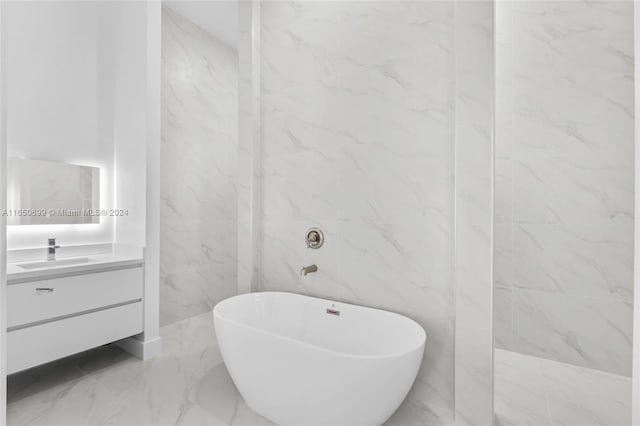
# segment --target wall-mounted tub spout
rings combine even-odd
[[[300,271],[300,275],[302,276],[306,276],[307,274],[317,272],[318,268],[317,265],[313,264],[313,265],[303,267]]]

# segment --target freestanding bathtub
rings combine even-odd
[[[213,313],[217,338],[224,361],[233,380],[249,407],[273,422],[287,426],[303,426],[326,425],[336,426],[381,425],[391,416],[405,398],[416,377],[423,355],[426,337],[424,329],[411,319],[390,312],[289,293],[264,292],[241,295],[224,300],[215,306]]]

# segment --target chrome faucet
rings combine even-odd
[[[306,276],[307,274],[317,272],[318,268],[317,265],[313,264],[312,265],[301,268],[300,273],[301,276]]]
[[[58,245],[56,245],[56,239],[54,238],[49,238],[48,241],[48,246],[47,261],[52,261],[56,260],[56,249],[61,247]]]

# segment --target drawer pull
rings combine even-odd
[[[52,293],[54,290],[54,288],[36,288],[36,290],[37,294],[50,293]]]

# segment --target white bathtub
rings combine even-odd
[[[406,396],[415,379],[422,359],[426,337],[424,329],[412,320],[394,313],[290,293],[265,292],[246,294],[230,298],[216,305],[213,311],[216,334],[224,361],[235,384],[250,408],[274,422],[286,426],[330,425],[335,426],[380,425],[392,415]]]

